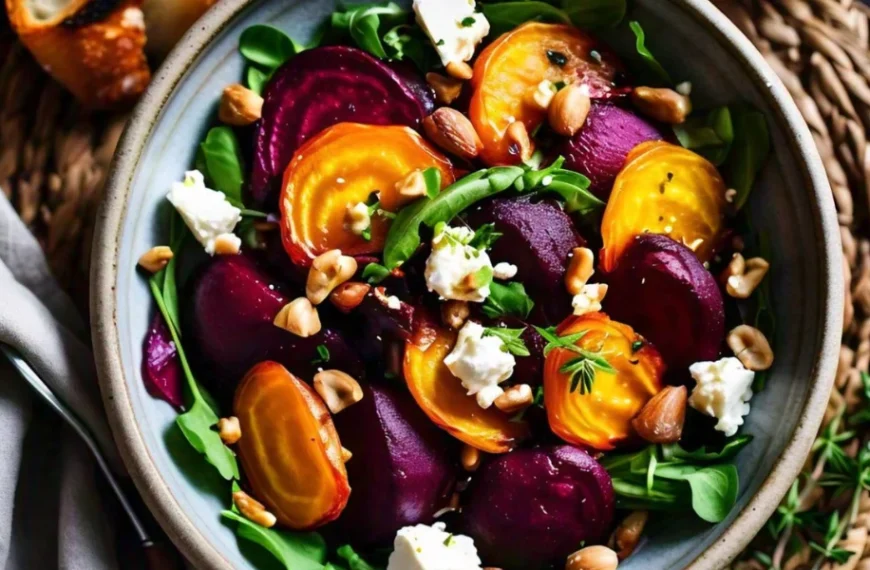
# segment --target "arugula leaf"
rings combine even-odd
[[[479,250],[485,250],[490,248],[503,234],[495,231],[495,227],[493,223],[482,224],[475,232],[474,235],[468,245]]]
[[[384,247],[384,264],[389,270],[398,267],[412,256],[421,244],[421,226],[432,228],[440,222],[448,223],[460,213],[475,203],[509,189],[524,172],[521,167],[497,167],[476,172],[456,182],[431,200],[420,200],[402,209],[391,226]]]
[[[666,461],[672,461],[676,460],[687,461],[698,463],[709,463],[727,461],[732,459],[745,447],[752,441],[753,436],[747,434],[734,437],[729,439],[727,443],[718,451],[712,451],[704,447],[689,451],[685,450],[678,444],[672,444],[662,445],[661,449],[663,457]]]
[[[635,47],[650,74],[660,83],[666,85],[674,85],[669,74],[645,45],[645,34],[642,27],[638,21],[630,21],[629,26],[636,39]]]
[[[564,200],[567,213],[577,213],[584,216],[602,211],[606,204],[588,190],[591,183],[587,177],[579,173],[561,168],[565,160],[561,155],[547,168],[535,170],[536,164],[527,165],[530,169],[514,184],[518,192],[555,192]]]
[[[741,209],[745,205],[753,186],[756,178],[770,154],[770,136],[764,114],[748,105],[734,105],[731,109],[734,137],[731,154],[725,166],[725,177],[731,187],[738,191],[734,202],[737,209]]]
[[[238,536],[261,546],[276,558],[286,570],[322,570],[326,561],[327,548],[324,540],[318,533],[302,533],[281,531],[263,527],[248,520],[234,510],[223,510],[220,516],[237,523],[236,531]]]
[[[336,552],[338,556],[346,561],[350,570],[376,570],[376,568],[369,564],[358,555],[350,545],[345,545],[338,548]]]
[[[673,130],[681,145],[702,155],[715,165],[720,166],[724,163],[730,152],[734,138],[734,131],[729,106],[720,106],[703,115],[692,116],[684,123],[680,125],[674,125]]]
[[[376,284],[381,282],[390,275],[390,270],[382,265],[375,263],[370,263],[364,268],[361,277],[371,284]]]
[[[516,356],[530,356],[530,352],[521,338],[526,329],[525,328],[515,329],[500,327],[488,327],[484,329],[483,336],[492,336],[497,338],[503,342],[502,350]]]
[[[622,21],[626,13],[626,0],[561,0],[561,6],[568,15],[574,25],[582,29],[594,29],[614,27]]]
[[[229,202],[237,207],[242,208],[242,187],[244,179],[243,174],[244,170],[240,146],[232,129],[227,126],[219,126],[209,130],[205,140],[200,146],[203,164],[205,168],[204,174],[208,177],[213,188],[225,194]]]
[[[491,318],[497,318],[505,316],[510,316],[522,319],[527,319],[534,306],[534,302],[527,294],[522,283],[514,282],[503,284],[494,281],[490,285],[490,293],[481,308],[484,314]]]
[[[170,214],[170,247],[174,254],[172,258],[156,279],[161,292],[166,310],[166,315],[174,329],[180,333],[180,311],[177,291],[176,270],[178,256],[183,246],[185,239],[188,234],[185,230],[183,222],[177,212],[173,210]]]
[[[566,12],[550,4],[540,1],[514,1],[512,2],[504,2],[482,5],[482,10],[490,24],[490,34],[495,37],[507,32],[527,22],[532,21],[571,24],[571,19]]]
[[[348,35],[360,48],[381,59],[387,59],[388,55],[381,38],[381,26],[393,29],[397,25],[404,23],[408,18],[409,12],[394,2],[367,3],[345,6],[331,15],[332,32],[334,36]],[[395,38],[391,39],[395,47]]]
[[[282,31],[274,27],[260,24],[251,26],[242,32],[239,42],[239,51],[244,58],[251,62],[265,67],[270,71],[275,70],[293,56],[304,50],[303,46],[299,45]]]

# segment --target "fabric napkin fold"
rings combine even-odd
[[[115,546],[115,505],[98,491],[99,473],[91,454],[78,436],[47,407],[38,403],[38,398],[5,358],[0,354],[0,535],[0,568],[8,570],[60,569],[67,570],[98,570],[118,568]],[[118,473],[123,470],[102,409],[86,324],[54,279],[38,244],[0,191],[0,341],[17,349],[61,400],[67,404],[90,429]]]

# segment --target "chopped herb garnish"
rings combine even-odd
[[[444,545],[450,547],[454,540],[454,536],[451,532],[451,534],[448,534],[448,535],[443,542]]]
[[[632,342],[631,348],[633,353],[635,353],[642,349],[644,345],[644,341],[640,340],[639,340]]]
[[[560,67],[564,67],[567,63],[568,59],[566,55],[560,52],[552,50],[547,50],[546,55],[550,62]]]
[[[526,329],[524,328],[518,329],[514,329],[499,327],[489,327],[484,329],[483,336],[492,336],[497,338],[503,342],[502,350],[516,356],[530,356],[530,352],[521,338]]]
[[[445,45],[445,41],[442,39],[437,41],[436,46],[440,46],[438,47]]]
[[[366,280],[371,284],[375,284],[379,283],[385,279],[390,275],[390,270],[384,266],[376,263],[370,263],[363,269],[362,278]]]
[[[330,359],[330,353],[328,349],[325,345],[318,345],[316,349],[319,357],[312,361],[312,364],[318,364],[327,363]]]
[[[574,392],[579,388],[581,395],[589,394],[592,390],[596,371],[611,372],[616,372],[600,351],[595,352],[584,349],[576,345],[589,331],[582,331],[561,337],[556,335],[554,329],[535,327],[538,332],[548,343],[543,350],[546,357],[553,349],[561,349],[568,350],[578,355],[567,362],[559,369],[562,374],[569,374],[571,379],[570,392]]]
[[[473,274],[472,283],[473,287],[477,289],[481,289],[491,284],[493,280],[493,270],[491,266],[483,266]]]
[[[544,408],[544,389],[543,385],[539,385],[536,389],[534,397],[533,404]]]
[[[470,27],[474,25],[476,21],[475,17],[470,16],[465,18],[460,22],[460,23],[462,27]]]
[[[555,89],[557,92],[561,90],[567,86],[566,82],[562,81],[558,81],[553,84],[553,85]]]
[[[504,316],[511,316],[522,319],[527,318],[535,304],[527,294],[523,285],[517,282],[512,282],[505,284],[494,282],[490,284],[490,294],[485,301],[482,307],[483,314],[491,318],[498,318]]]
[[[469,244],[472,247],[479,250],[485,250],[491,247],[496,240],[500,238],[503,234],[495,231],[495,227],[493,223],[489,223],[481,226],[476,230],[474,235]]]

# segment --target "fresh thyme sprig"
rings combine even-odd
[[[571,393],[578,390],[582,396],[592,392],[596,371],[614,373],[615,371],[601,351],[590,351],[582,348],[576,344],[590,331],[583,331],[559,337],[552,328],[535,327],[538,332],[548,343],[543,350],[545,358],[552,350],[561,349],[570,351],[578,355],[567,362],[560,368],[560,372],[569,375],[571,380],[570,389]]]
[[[501,340],[503,344],[501,349],[505,352],[521,357],[530,356],[530,352],[521,337],[525,331],[525,328],[517,329],[513,329],[501,327],[484,328],[483,336],[492,336]]]

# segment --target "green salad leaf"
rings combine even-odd
[[[702,114],[695,114],[687,119],[685,123],[673,127],[674,132],[681,145],[686,148],[694,151],[706,158],[717,167],[722,165],[728,157],[734,140],[734,130],[729,106],[720,106]]]
[[[574,25],[582,29],[591,29],[610,28],[616,26],[624,19],[626,12],[626,0],[561,0],[560,4]]]
[[[516,282],[504,284],[493,282],[490,286],[490,293],[481,308],[485,315],[491,318],[496,318],[509,316],[521,319],[527,319],[535,304],[525,291],[523,284]]]
[[[514,1],[510,2],[488,3],[481,6],[483,13],[490,24],[490,33],[492,37],[496,37],[530,21],[560,23],[571,24],[571,19],[565,11],[545,2],[539,1]]]
[[[250,62],[263,67],[270,71],[276,69],[292,57],[305,49],[282,31],[273,26],[259,24],[248,27],[242,32],[239,42],[239,51],[244,58]]]
[[[227,126],[219,126],[209,130],[205,140],[200,146],[200,152],[197,162],[198,168],[204,168],[203,173],[214,189],[223,192],[231,204],[239,208],[243,207],[242,198],[242,187],[244,180],[244,169],[240,145],[233,130]]]
[[[246,81],[248,88],[258,94],[262,95],[266,85],[271,77],[271,73],[267,73],[256,67],[252,66],[248,68],[246,75]]]
[[[236,532],[239,537],[259,545],[265,549],[288,570],[323,570],[327,555],[326,543],[318,533],[302,533],[281,531],[263,527],[241,516],[233,506],[233,510],[223,510],[220,516],[237,524]]]
[[[361,277],[371,284],[376,284],[381,282],[390,275],[390,270],[384,266],[376,263],[369,263],[363,270]]]
[[[764,114],[749,105],[741,104],[731,106],[731,112],[734,134],[734,139],[731,153],[724,167],[726,182],[738,192],[734,203],[739,210],[744,206],[754,185],[756,178],[770,154],[770,135]]]
[[[387,59],[389,56],[382,40],[382,36],[408,20],[409,12],[393,1],[356,4],[344,6],[332,14],[331,23],[331,34],[336,37],[349,36],[358,47],[381,59]],[[397,31],[389,38],[394,50],[399,40]]]
[[[350,570],[378,570],[376,567],[365,561],[362,557],[358,555],[350,545],[345,545],[337,548],[337,555],[346,562]]]
[[[565,161],[564,157],[559,157],[549,166],[542,169],[535,169],[531,167],[515,184],[515,188],[521,192],[553,192],[559,195],[565,203],[565,210],[569,213],[575,213],[585,216],[603,211],[606,204],[588,190],[591,183],[587,177],[577,172],[561,168]]]
[[[639,55],[652,79],[663,85],[674,85],[669,74],[645,45],[646,40],[644,30],[638,21],[630,21],[629,26],[635,37],[635,44],[636,50]]]

